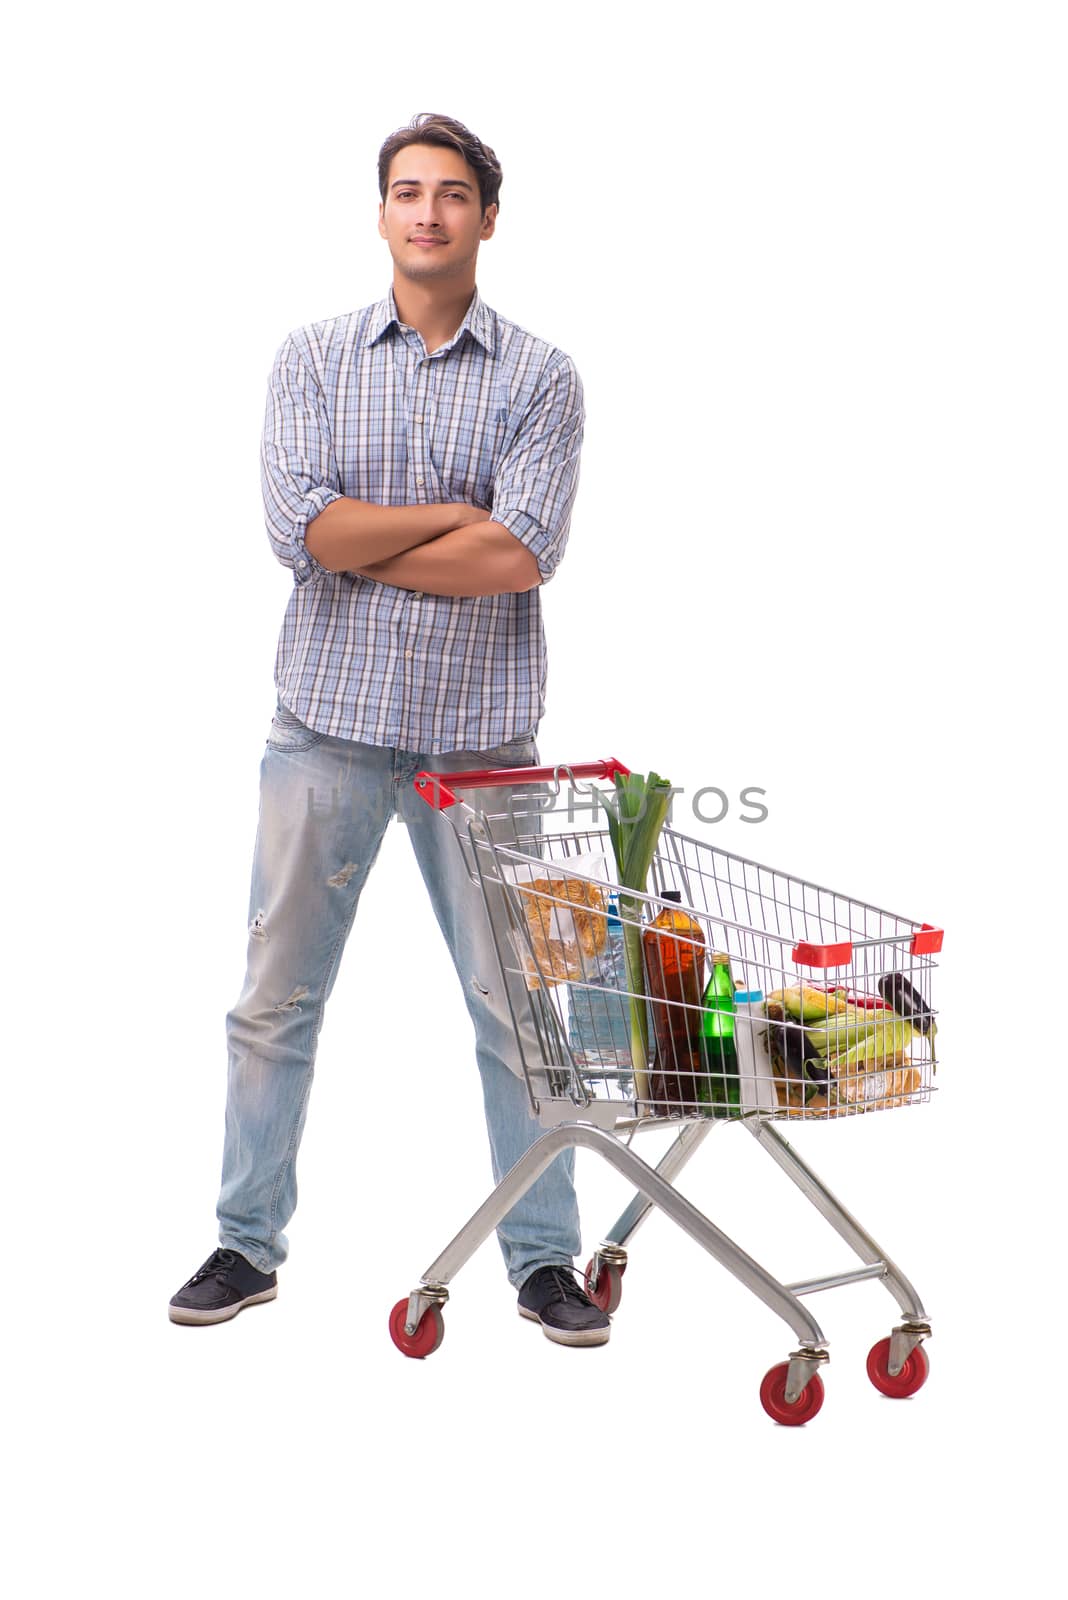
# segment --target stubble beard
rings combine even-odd
[[[440,263],[431,260],[441,246],[427,253],[427,259],[417,261],[408,256],[394,257],[396,265],[404,276],[415,282],[429,282],[438,279],[444,280],[454,276],[462,276],[476,259],[477,251],[464,258]]]

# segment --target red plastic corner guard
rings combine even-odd
[[[852,942],[847,942],[830,945],[817,945],[805,942],[798,943],[793,952],[794,964],[824,968],[835,966],[848,966],[852,964],[853,956]]]
[[[456,803],[456,795],[449,789],[442,785],[440,775],[426,771],[421,771],[414,780],[417,793],[434,809],[443,810]]]
[[[801,942],[793,950],[793,959],[796,965],[822,968],[851,965],[853,958],[852,942],[824,945]],[[913,955],[936,953],[942,950],[944,930],[928,924],[922,924],[920,931],[913,935],[909,948]]]

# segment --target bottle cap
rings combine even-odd
[[[763,991],[759,989],[754,990],[737,990],[734,995],[734,1001],[735,1005],[751,1004],[762,1002],[763,998]]]
[[[662,892],[660,899],[681,903],[682,897],[681,891],[677,890],[667,890]]]

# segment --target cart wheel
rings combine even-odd
[[[406,1297],[395,1305],[390,1315],[389,1326],[393,1342],[402,1353],[412,1358],[422,1359],[437,1350],[444,1336],[444,1322],[441,1310],[438,1306],[430,1306],[424,1313],[413,1336],[405,1332],[409,1301]]]
[[[910,1353],[900,1373],[893,1377],[889,1372],[890,1338],[885,1338],[874,1345],[867,1358],[867,1373],[874,1386],[883,1394],[892,1398],[904,1398],[912,1395],[922,1387],[929,1375],[929,1360],[922,1345],[916,1346]]]
[[[591,1257],[584,1272],[586,1292],[594,1304],[600,1309],[610,1315],[617,1309],[621,1299],[622,1287],[622,1269],[618,1266],[602,1264],[600,1270],[596,1292],[591,1291],[589,1285],[592,1277],[594,1264]]]
[[[797,1401],[792,1404],[786,1402],[785,1394],[789,1363],[783,1363],[771,1368],[763,1380],[760,1391],[760,1400],[766,1412],[776,1421],[784,1425],[802,1425],[815,1416],[822,1406],[825,1393],[819,1373],[814,1373]]]

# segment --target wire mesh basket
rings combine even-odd
[[[625,769],[612,760],[573,767],[451,774],[433,798],[451,817],[472,877],[481,884],[533,1109],[547,1125],[577,1111],[607,1128],[631,1118],[832,1118],[922,1103],[930,1098],[936,1065],[932,977],[943,931],[664,827],[643,893],[618,883],[609,828],[546,827],[546,779],[560,792],[560,774],[606,776]],[[492,777],[492,787],[508,790],[505,808],[488,813],[456,802],[451,790]],[[420,774],[440,786],[444,775]],[[709,993],[714,970],[719,996]]]

